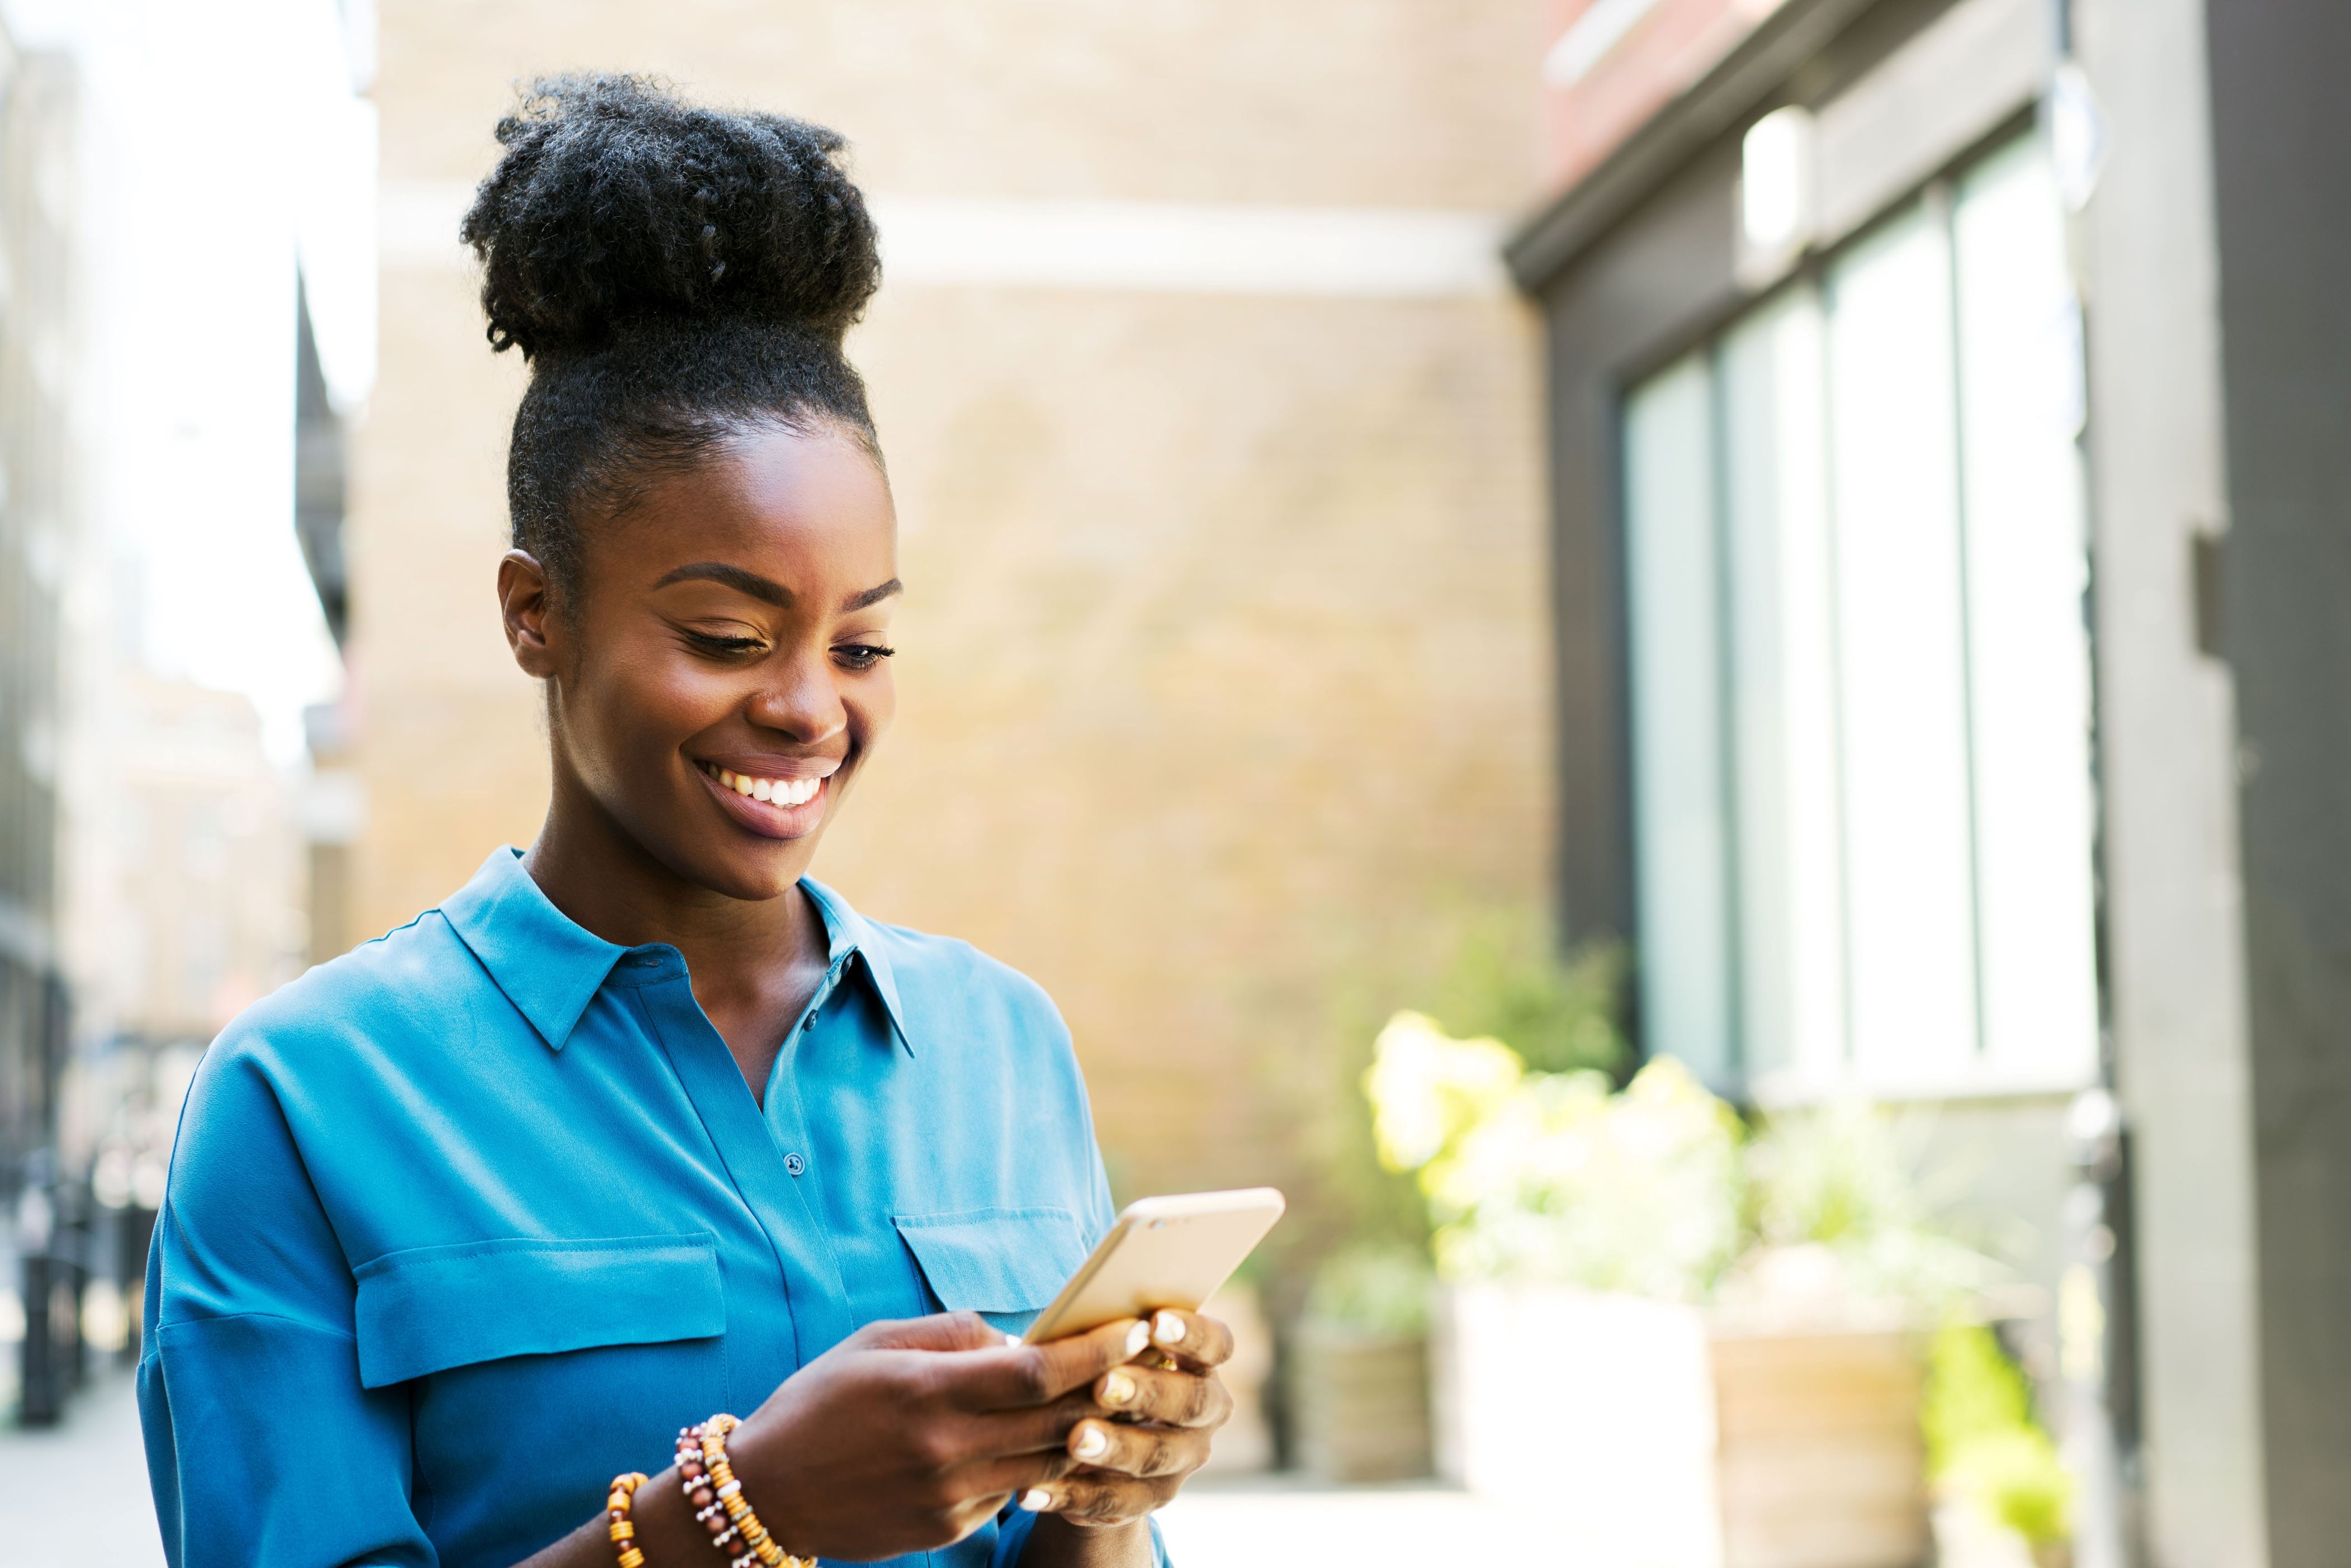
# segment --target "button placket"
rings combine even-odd
[[[845,952],[835,957],[790,1030],[770,1078],[765,1100],[765,1115],[781,1155],[783,1169],[789,1177],[799,1178],[810,1173],[809,1141],[793,1069],[797,1051],[837,989],[852,954]]]
[[[774,1119],[763,1117],[731,1053],[694,998],[683,972],[656,980],[639,992],[648,1020],[664,1043],[738,1189],[762,1227],[780,1265],[800,1365],[846,1335],[853,1326],[837,1257],[804,1193],[784,1172]],[[769,1103],[789,1102],[795,1131],[800,1120],[787,1072]]]

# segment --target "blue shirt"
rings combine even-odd
[[[747,1416],[791,1372],[868,1322],[967,1308],[1015,1332],[1048,1301],[1113,1218],[1085,1093],[1065,1026],[1040,988],[963,944],[863,920],[828,889],[803,882],[829,933],[829,972],[782,1048],[760,1103],[696,1001],[676,948],[608,944],[558,912],[507,849],[436,911],[308,974],[242,1015],[207,1051],[189,1094],[149,1264],[140,1393],[151,1478],[173,1568],[327,1568],[346,1564],[507,1568],[599,1513],[613,1474],[666,1466],[676,1429],[722,1409]],[[897,1562],[967,1568],[1016,1561],[1030,1520],[1009,1511],[963,1543]]]

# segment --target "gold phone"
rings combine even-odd
[[[1034,1344],[1081,1333],[1123,1317],[1143,1318],[1160,1307],[1196,1311],[1228,1281],[1282,1214],[1286,1203],[1278,1189],[1259,1188],[1142,1198],[1129,1205],[1086,1260],[1032,1323],[1023,1339]]]

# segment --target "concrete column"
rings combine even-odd
[[[2351,186],[2342,163],[2351,141],[2351,99],[2342,78],[2351,57],[2351,10],[2325,0],[2207,0],[2230,527],[2220,567],[2220,639],[2236,684],[2259,1260],[2260,1379],[2272,1563],[2283,1568],[2341,1563],[2351,1550],[2351,298],[2344,276],[2351,253]]]
[[[2203,0],[2074,0],[2075,47],[2101,104],[2109,155],[2079,230],[2089,333],[2108,983],[2119,1090],[2137,1141],[2137,1274],[2141,1303],[2145,1525],[2150,1564],[2167,1568],[2257,1568],[2268,1561],[2262,1492],[2261,1322],[2254,1247],[2255,1150],[2239,848],[2235,693],[2227,665],[2198,647],[2196,543],[2229,526]]]

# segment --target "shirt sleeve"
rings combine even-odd
[[[171,1568],[434,1568],[437,1558],[412,1508],[409,1396],[405,1387],[363,1388],[353,1329],[355,1285],[342,1249],[305,1166],[292,1117],[263,1048],[225,1037],[206,1054],[184,1108],[166,1198],[150,1252],[138,1391],[152,1486]]]

